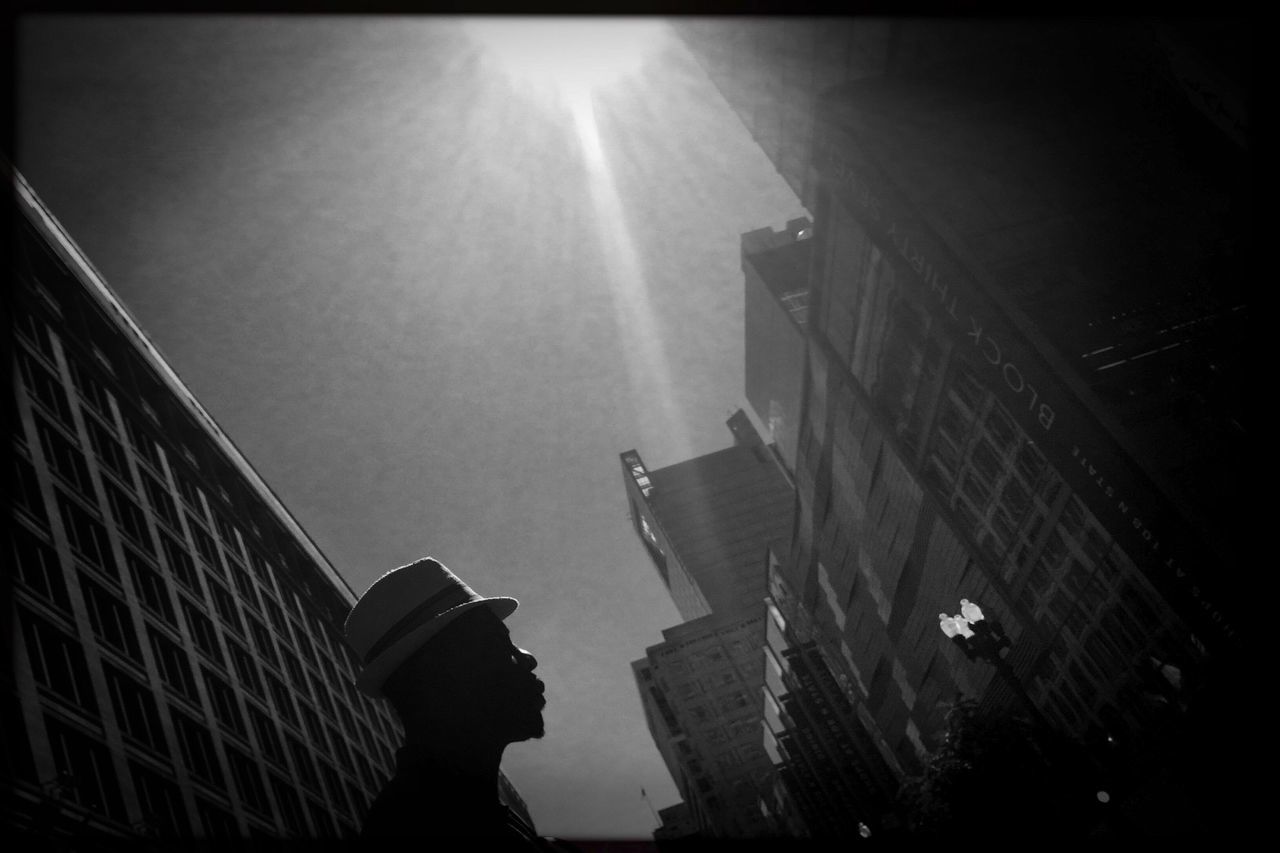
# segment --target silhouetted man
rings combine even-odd
[[[503,620],[519,606],[514,598],[479,596],[447,568],[429,557],[385,574],[366,591],[349,614],[345,629],[349,644],[364,663],[355,685],[371,697],[385,696],[396,709],[405,728],[405,743],[396,756],[396,773],[377,797],[364,821],[363,838],[411,837],[473,841],[481,849],[551,848],[531,826],[498,800],[498,781],[501,756],[507,744],[543,736],[544,684],[533,674],[537,659],[513,644]]]

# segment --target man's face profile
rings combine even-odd
[[[461,616],[432,639],[393,677],[398,693],[408,691],[438,709],[447,708],[459,720],[508,743],[543,737],[545,732],[542,709],[545,705],[544,684],[533,673],[538,661],[530,653],[514,645],[506,625],[486,607],[479,607]]]

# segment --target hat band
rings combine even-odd
[[[376,657],[422,625],[449,609],[472,600],[478,600],[469,588],[459,585],[451,586],[431,596],[395,623],[370,649],[364,657],[364,665],[368,666]]]

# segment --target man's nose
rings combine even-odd
[[[517,659],[527,670],[532,671],[538,666],[538,661],[531,653],[526,650],[517,648]]]

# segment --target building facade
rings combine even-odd
[[[664,632],[664,640],[632,665],[651,733],[700,831],[711,837],[752,838],[768,830],[757,803],[770,765],[760,742],[764,666],[761,651],[764,635],[765,557],[768,547],[789,542],[795,495],[772,449],[764,444],[745,412],[739,409],[727,423],[736,443],[732,447],[649,472],[636,450],[620,455],[635,530],[686,622]]]
[[[1177,698],[1152,694],[1150,669],[1172,666],[1190,683],[1242,655],[1243,589],[1229,572],[1249,534],[1235,482],[1243,460],[1244,259],[1248,251],[1247,162],[1235,138],[1196,112],[1152,30],[1140,25],[1056,24],[982,32],[988,51],[946,38],[874,73],[851,73],[852,61],[813,71],[803,89],[811,121],[779,121],[778,140],[756,124],[785,108],[745,67],[772,68],[780,55],[820,63],[801,25],[784,51],[785,29],[749,41],[702,33],[702,63],[813,214],[804,371],[795,463],[798,515],[793,550],[779,561],[781,577],[813,627],[815,648],[839,683],[849,683],[887,762],[901,774],[915,773],[955,696],[980,697],[987,706],[1022,709],[1025,698],[1056,727],[1131,766],[1148,758]],[[966,656],[938,630],[938,613],[957,613],[961,597],[978,602],[1002,624],[1012,642],[1002,668]],[[856,44],[878,31],[854,20],[821,37]]]
[[[741,264],[744,276],[744,374],[746,399],[768,430],[767,438],[790,476],[795,469],[802,384],[805,361],[805,327],[807,323],[809,267],[812,259],[812,222],[806,219],[788,221],[782,230],[763,228],[741,235]]]
[[[763,684],[760,651],[762,615],[710,614],[663,631],[664,642],[646,649],[646,657],[632,663],[649,729],[689,810],[690,818],[705,836],[720,838],[753,838],[766,834],[768,827],[758,805],[771,767],[760,741],[760,692]]]
[[[5,822],[18,833],[56,838],[87,833],[165,837],[355,837],[369,803],[391,771],[403,731],[388,705],[358,693],[352,682],[360,664],[342,639],[341,626],[355,598],[350,588],[156,350],[126,309],[20,175],[14,175],[14,254],[11,445],[16,487],[12,492],[7,612],[12,646],[3,706],[6,767],[13,781]],[[506,799],[521,807],[513,788]]]
[[[649,472],[635,449],[622,454],[625,484],[635,529],[685,621],[714,613],[754,612],[760,608],[766,588],[762,557],[767,543],[789,537],[794,496],[769,447],[764,444],[744,411],[739,410],[727,422],[736,444],[722,450]]]
[[[761,805],[778,835],[813,838],[860,838],[896,826],[894,813],[901,769],[874,723],[861,692],[842,674],[829,665],[822,645],[830,640],[813,627],[811,616],[784,579],[779,556],[770,550],[766,626],[763,742],[774,768],[767,796]]]

